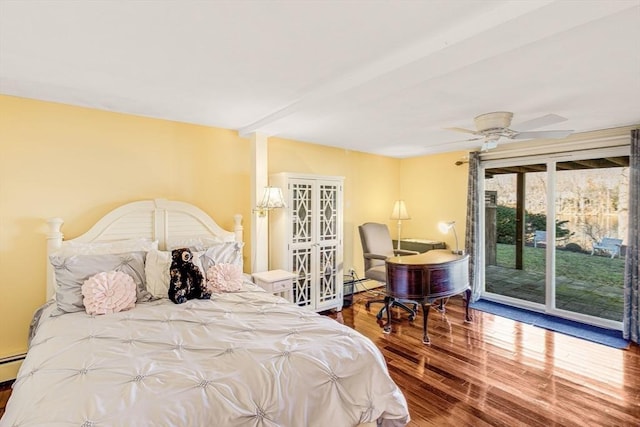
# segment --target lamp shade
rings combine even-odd
[[[438,225],[439,231],[444,234],[448,233],[449,230],[454,227],[455,223],[455,221],[452,221],[448,222],[440,222]]]
[[[450,229],[454,231],[453,232],[455,240],[455,251],[451,251],[455,254],[459,255],[463,255],[464,251],[459,250],[457,233],[456,230],[455,225],[455,221],[450,221],[446,222],[440,222],[438,225],[439,230],[444,234],[448,233]]]
[[[391,216],[391,219],[396,220],[407,220],[411,219],[407,211],[405,202],[402,200],[397,200],[394,204]]]
[[[266,187],[261,201],[258,207],[261,208],[266,209],[281,208],[286,206],[284,200],[283,194],[281,188],[277,187]]]

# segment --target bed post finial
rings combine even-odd
[[[47,218],[48,229],[47,238],[49,245],[54,244],[55,246],[51,249],[56,249],[60,247],[63,238],[63,234],[60,230],[64,222],[62,218]]]
[[[63,234],[60,230],[64,222],[61,218],[50,218],[46,221],[48,226],[47,241],[47,258],[62,246]],[[46,276],[47,280],[46,295],[47,300],[55,294],[55,281],[53,268],[49,262],[47,262],[47,269]]]
[[[234,226],[235,240],[238,242],[243,242],[243,232],[242,219],[242,215],[240,214],[235,214],[234,217]]]

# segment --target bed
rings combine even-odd
[[[162,280],[157,277],[167,265],[154,261],[151,254],[166,256],[173,247],[190,247],[198,254],[214,250],[217,264],[242,263],[242,217],[235,215],[233,232],[224,230],[202,210],[187,203],[164,200],[147,200],[122,205],[98,221],[88,232],[72,240],[63,240],[61,219],[49,219],[47,289],[50,300],[36,312],[31,327],[28,353],[19,371],[0,426],[329,426],[354,426],[361,425],[404,426],[410,421],[406,400],[389,375],[383,355],[368,338],[330,318],[301,308],[252,284],[249,275],[243,275],[241,286],[233,292],[214,293],[210,299],[191,299],[179,305],[162,296]],[[100,270],[110,258],[126,254],[132,260],[142,252],[146,265],[126,265],[145,272],[135,274],[137,300],[133,308],[108,314],[89,314],[65,293],[70,273],[85,275]]]

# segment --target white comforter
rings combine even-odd
[[[140,304],[130,311],[93,317],[82,312],[50,317],[45,312],[20,371],[0,426],[289,426],[294,427],[317,426],[344,427],[375,421],[385,426],[405,426],[409,419],[405,398],[389,376],[381,353],[369,339],[330,318],[305,310],[247,284],[243,292],[217,295],[210,300],[192,300],[180,306],[164,300]]]

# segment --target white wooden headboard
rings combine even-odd
[[[224,241],[243,241],[242,215],[238,214],[234,215],[234,231],[227,231],[222,228],[207,214],[199,208],[188,203],[163,199],[156,199],[128,203],[113,210],[104,216],[84,234],[68,241],[79,242],[103,242],[137,238],[146,238],[159,241],[159,248],[165,250],[170,239],[176,239],[197,236],[212,236]],[[66,243],[60,230],[64,221],[60,218],[52,218],[47,221],[49,229],[47,236],[47,298],[52,297],[55,293],[54,271],[49,262],[49,256],[61,248]]]

